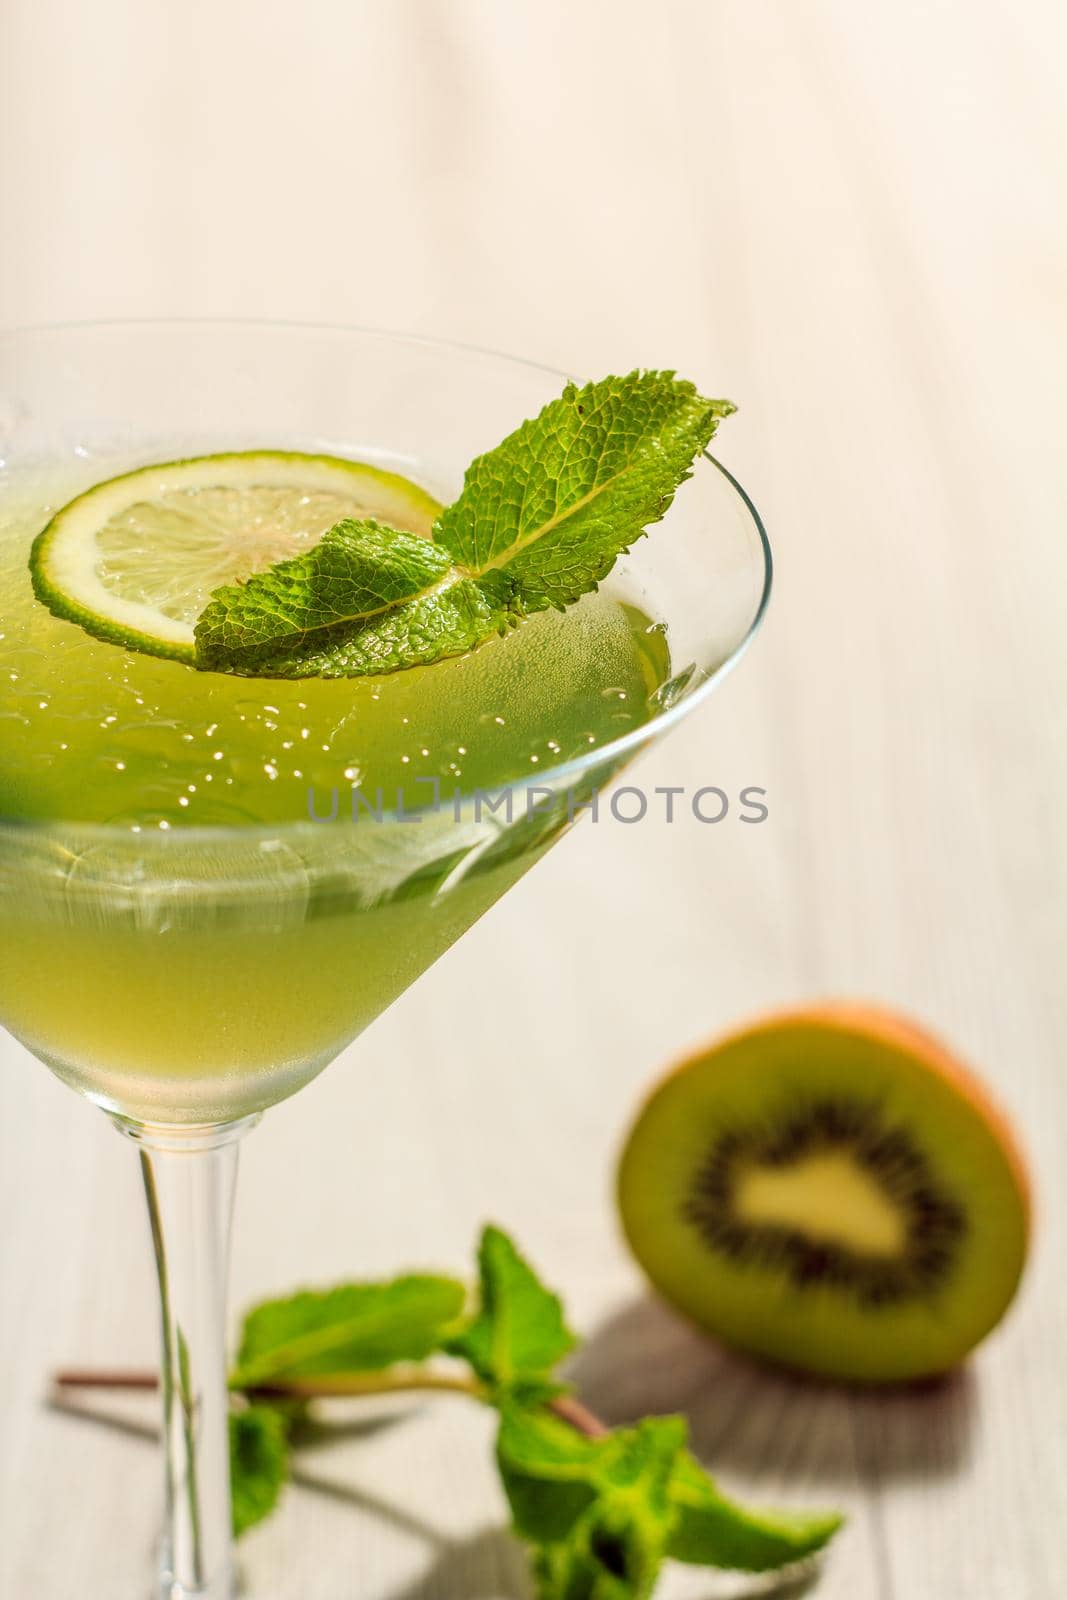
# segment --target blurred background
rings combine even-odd
[[[478,1223],[496,1216],[561,1288],[590,1347],[582,1384],[606,1413],[685,1407],[701,1452],[729,1487],[775,1501],[843,1504],[853,1520],[816,1592],[830,1600],[1021,1600],[1059,1582],[1067,1495],[1064,1090],[1065,831],[1067,264],[1066,12],[1050,0],[905,0],[872,9],[844,0],[579,0],[185,0],[2,0],[0,21],[0,323],[203,314],[369,324],[471,341],[588,375],[666,364],[739,403],[719,450],[765,514],[779,569],[772,613],[758,644],[716,699],[643,762],[643,782],[768,789],[768,823],[580,828],[308,1091],[271,1114],[243,1151],[232,1304],[278,1289],[425,1263],[464,1271]],[[611,1196],[612,1163],[637,1099],[673,1053],[761,1008],[829,994],[868,996],[912,1009],[977,1063],[1015,1114],[1035,1166],[1039,1246],[1017,1310],[964,1374],[934,1395],[854,1396],[759,1373],[704,1344],[648,1299],[619,1241]],[[157,1332],[136,1168],[99,1115],[0,1039],[0,1393],[0,1596],[136,1595],[151,1557],[159,1498],[149,1410],[130,1408],[133,1431],[93,1426],[46,1410],[47,1375],[56,1364],[152,1364]],[[241,1547],[250,1591],[279,1600],[521,1596],[524,1580],[487,1455],[488,1425],[443,1401],[400,1428],[323,1451],[280,1514]],[[672,1577],[663,1595],[739,1593],[700,1574]]]

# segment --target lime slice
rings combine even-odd
[[[55,615],[76,623],[96,637],[146,653],[190,662],[195,657],[194,625],[214,589],[249,576],[316,543],[342,517],[371,518],[426,535],[441,507],[426,492],[398,474],[339,457],[288,452],[250,451],[205,456],[149,466],[98,484],[62,507],[37,537],[29,560],[35,594]]]

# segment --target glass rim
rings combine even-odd
[[[470,343],[367,325],[285,319],[217,317],[145,317],[76,320],[0,327],[0,348],[21,339],[73,333],[188,328],[330,334],[369,337],[499,362],[546,374],[567,384],[574,376],[554,366]],[[724,658],[693,691],[620,736],[567,761],[538,770],[536,787],[566,789],[600,766],[617,769],[644,746],[688,716],[728,674],[746,652],[765,616],[773,583],[773,553],[762,518],[745,488],[717,457],[704,450],[703,458],[721,474],[743,505],[755,531],[763,561],[763,578],[759,598],[743,635]],[[309,817],[265,823],[194,824],[167,828],[144,826],[135,831],[130,823],[80,821],[61,818],[34,819],[0,815],[0,834],[58,836],[76,834],[79,840],[137,843],[138,848],[152,849],[240,841],[250,843],[313,831],[320,837],[322,824]],[[496,790],[518,790],[531,786],[531,780],[515,779],[496,786]],[[341,827],[358,826],[354,819]]]

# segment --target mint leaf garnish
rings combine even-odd
[[[401,1361],[421,1360],[437,1348],[461,1312],[467,1295],[463,1285],[449,1278],[413,1274],[385,1283],[343,1285],[327,1291],[306,1291],[259,1305],[245,1318],[232,1387],[252,1390],[284,1380],[313,1378],[359,1371],[375,1371]]]
[[[720,419],[735,410],[731,402],[707,400],[671,372],[634,372],[623,378],[610,377],[581,388],[569,384],[563,394],[468,468],[460,498],[438,516],[432,535],[476,578],[494,570],[506,572],[515,585],[524,611],[566,606],[598,585],[621,553],[667,512],[678,486],[691,475],[694,460],[710,441]]]
[[[327,651],[352,628],[432,588],[448,571],[452,563],[446,551],[424,539],[373,521],[342,520],[327,531],[315,546],[244,581],[217,590],[196,624],[198,663],[207,668],[220,666],[252,672],[257,662],[280,658],[312,657]]]
[[[671,372],[635,372],[566,391],[467,469],[461,495],[435,520],[431,543],[375,523],[339,523],[314,549],[239,584],[217,589],[195,628],[197,667],[272,677],[353,676],[396,671],[466,652],[541,609],[565,607],[596,587],[622,552],[663,516],[723,417],[735,409],[728,401],[707,400]]]
[[[480,1306],[468,1326],[448,1341],[448,1351],[467,1360],[482,1380],[501,1392],[518,1386],[542,1387],[550,1383],[555,1367],[573,1348],[576,1340],[565,1324],[560,1298],[543,1284],[504,1231],[489,1225],[483,1232],[478,1251]]]
[[[213,646],[214,668],[246,676],[267,676],[276,678],[351,677],[387,673],[464,653],[520,621],[520,613],[511,610],[511,588],[501,580],[476,582],[467,578],[445,583],[354,628],[347,627],[321,637],[309,635],[300,648],[289,650],[228,653],[221,645]]]
[[[233,1531],[236,1538],[265,1518],[274,1510],[289,1475],[289,1444],[286,1420],[276,1408],[262,1405],[252,1405],[230,1414],[230,1465]]]

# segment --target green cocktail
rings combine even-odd
[[[384,676],[290,681],[195,672],[181,662],[120,649],[51,614],[32,594],[28,559],[32,538],[82,483],[68,473],[10,487],[0,538],[0,816],[63,825],[62,837],[42,845],[16,839],[7,847],[13,891],[0,897],[0,1017],[35,1054],[106,1107],[146,1121],[208,1123],[246,1115],[294,1091],[375,1018],[523,872],[543,842],[542,829],[526,829],[527,795],[515,790],[510,841],[498,791],[537,782],[538,771],[580,758],[647,721],[668,670],[667,644],[650,618],[605,589],[565,613],[544,612],[466,656]],[[142,864],[144,834],[172,834],[154,841],[150,884]],[[201,828],[245,830],[223,849]],[[273,497],[274,541],[263,531],[267,555],[277,548],[281,501]],[[180,603],[195,613],[208,598],[193,584]],[[111,830],[105,850],[92,826]],[[344,507],[312,507],[331,518]]]

